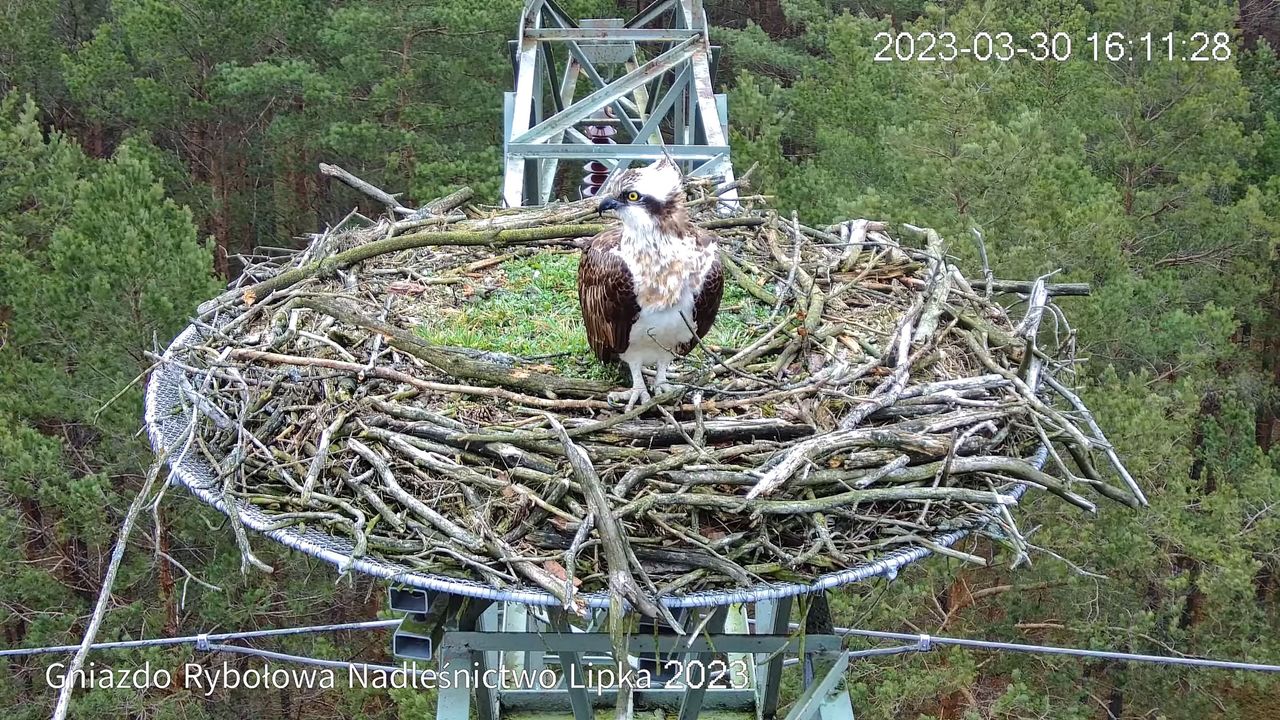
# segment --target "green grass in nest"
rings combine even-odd
[[[618,377],[614,370],[598,362],[589,349],[577,301],[576,278],[579,256],[575,253],[542,253],[506,261],[496,271],[501,283],[496,289],[470,299],[459,308],[440,308],[421,325],[418,332],[432,344],[467,347],[516,355],[532,363],[546,363],[564,375],[612,380]],[[730,282],[726,287],[720,313],[706,341],[715,349],[742,347],[761,331],[760,327],[770,310]]]

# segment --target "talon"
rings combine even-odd
[[[667,393],[681,388],[681,386],[677,384],[664,382],[659,384],[654,387],[654,395],[663,395]]]
[[[610,392],[607,396],[607,402],[611,405],[617,406],[625,403],[624,412],[628,412],[632,410],[637,403],[644,403],[649,401],[651,397],[647,390],[640,388],[632,388],[632,389]]]

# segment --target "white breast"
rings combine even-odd
[[[614,252],[624,261],[631,273],[640,313],[630,332],[628,349],[621,355],[624,361],[646,365],[672,359],[676,348],[695,339],[694,299],[714,261],[716,249],[713,243],[700,249],[692,238],[662,236],[655,227],[632,227],[624,225],[623,238]]]
[[[684,301],[687,294],[691,300],[694,292],[701,287],[714,262],[717,250],[713,242],[700,249],[692,237],[665,237],[654,227],[639,229],[625,226],[619,246],[611,251],[624,262],[631,274],[634,289],[641,307],[656,305],[671,307]]]
[[[623,360],[647,365],[672,358],[676,347],[694,340],[693,300],[691,294],[672,308],[642,310],[631,330],[628,348],[622,355]]]

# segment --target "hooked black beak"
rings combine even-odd
[[[601,201],[598,206],[598,214],[602,216],[605,211],[615,209],[621,206],[621,204],[616,198],[610,197]]]

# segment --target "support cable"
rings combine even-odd
[[[1167,656],[937,636],[836,627],[833,631],[835,635],[910,641],[908,645],[850,651],[850,659],[916,652],[928,652],[940,646],[955,646],[994,651],[1070,656],[1210,669],[1280,673],[1280,665],[1204,658]],[[224,645],[221,641],[351,630],[388,629],[400,625],[401,619],[384,620],[222,633],[205,633],[189,636],[95,643],[88,647],[92,650],[106,650],[191,644],[200,650],[233,652],[290,661],[309,662],[343,668],[353,666],[379,670],[399,669],[387,666],[326,660],[238,646]],[[15,657],[78,651],[80,645],[54,646],[0,650],[0,657]]]
[[[347,623],[222,633],[205,633],[196,635],[168,638],[156,638],[95,643],[89,648],[95,650],[123,649],[190,644],[195,644],[198,649],[204,649],[212,642],[337,631],[375,629],[391,629],[401,624],[400,618],[390,620],[366,621]],[[28,656],[42,654],[73,652],[80,648],[79,644],[56,646],[0,650],[0,657]]]
[[[308,656],[284,653],[248,647],[220,644],[209,644],[207,650],[217,652],[224,652],[317,666],[345,671],[356,670],[390,673],[413,672],[416,676],[430,671],[426,670],[420,670],[413,666],[408,665],[401,667],[359,662],[352,662],[322,659]]]
[[[998,651],[1070,656],[1204,668],[1265,672],[1280,672],[1280,665],[1189,657],[1178,657],[1028,644],[923,635],[907,633],[864,630],[848,628],[834,628],[834,633],[838,635],[863,637],[875,639],[916,640],[923,652],[933,645],[946,645]]]

